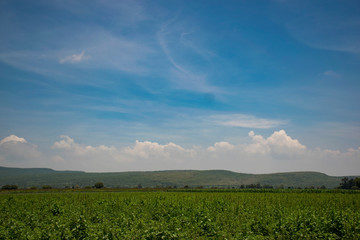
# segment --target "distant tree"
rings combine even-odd
[[[246,185],[246,188],[252,188],[250,189],[257,188],[261,188],[261,187],[260,183],[256,183],[258,184],[254,184]]]
[[[98,183],[95,183],[94,187],[100,189],[100,188],[104,188],[104,183],[100,182],[96,182]]]
[[[343,177],[345,178],[342,178],[340,184],[338,188],[345,189],[347,188],[348,182],[349,179],[347,177]]]
[[[360,188],[360,177],[356,177],[358,178],[355,178],[354,182],[356,187],[359,188]]]
[[[5,190],[14,190],[18,189],[18,186],[16,185],[6,185],[2,186],[2,189]]]
[[[359,178],[353,179],[349,179],[348,177],[343,177],[345,178],[341,179],[341,182],[338,188],[345,189],[353,189],[357,187],[359,185],[356,185],[360,182]]]
[[[53,188],[49,185],[46,185],[42,186],[42,189],[51,189]]]
[[[142,187],[141,183],[140,185],[139,183],[137,186],[138,189],[141,189]],[[159,188],[157,185],[156,188]]]

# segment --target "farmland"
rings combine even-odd
[[[110,192],[100,191],[88,192],[66,191],[22,192],[14,193],[4,192],[0,194],[0,239],[315,239],[319,238],[328,239],[360,239],[360,195],[354,191],[320,191],[312,192],[290,190],[252,191],[213,191],[199,190],[194,192],[182,191],[136,191]]]

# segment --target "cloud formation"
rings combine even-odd
[[[23,138],[18,137],[14,135],[9,135],[11,136],[6,137],[0,141],[0,145],[5,143],[12,142],[10,143],[15,143],[19,142],[22,143],[26,143],[27,141]]]
[[[63,156],[63,159],[79,159],[89,161],[88,164],[92,163],[92,160],[96,161],[100,161],[102,159],[110,159],[113,161],[124,161],[127,159],[122,158],[119,150],[113,146],[104,146],[106,145],[93,146],[80,144],[75,142],[73,138],[65,135],[60,136],[61,140],[56,142],[52,145],[52,149],[60,151]]]
[[[272,153],[287,155],[297,153],[303,153],[304,150],[306,150],[306,146],[302,145],[297,139],[293,139],[289,136],[288,136],[284,130],[276,131],[270,136],[266,140],[262,135],[257,135],[252,131],[249,132],[249,135],[252,139],[253,143],[246,146],[245,151],[252,153],[259,153],[263,154]]]
[[[79,144],[73,138],[63,135],[60,140],[53,144],[50,152],[47,156],[37,150],[36,146],[28,143],[24,140],[16,141],[5,141],[8,137],[0,141],[10,143],[0,145],[0,157],[1,165],[12,166],[32,167],[37,166],[61,169],[81,170],[97,172],[110,171],[158,170],[181,169],[223,169],[247,173],[263,173],[297,171],[318,171],[333,175],[354,175],[359,174],[360,166],[360,148],[343,151],[317,148],[313,150],[309,149],[297,140],[291,137],[283,130],[279,130],[267,137],[257,135],[251,130],[248,135],[251,141],[247,143],[233,144],[225,141],[219,142],[206,148],[196,146],[185,148],[172,142],[164,144],[148,141],[136,141],[133,146],[120,147],[100,145],[94,146]],[[11,139],[23,139],[15,136]]]
[[[0,166],[19,167],[40,167],[48,164],[47,158],[43,153],[39,151],[36,145],[30,143],[24,138],[19,137],[15,135],[11,135],[4,138],[0,142]]]
[[[136,158],[138,157],[140,158],[147,159],[155,157],[159,157],[162,159],[170,159],[171,157],[175,157],[180,154],[189,153],[191,152],[191,150],[185,149],[180,146],[175,144],[171,142],[163,145],[156,142],[152,142],[148,141],[141,142],[137,140],[134,147],[129,147],[125,148],[122,152],[130,155]]]
[[[286,123],[286,121],[280,120],[276,120],[260,118],[255,117],[255,116],[243,114],[228,114],[226,115],[214,115],[210,117],[214,122],[220,125],[232,127],[254,128],[259,129],[266,129],[276,127],[282,125]]]
[[[73,54],[60,59],[59,62],[59,63],[63,64],[64,63],[78,63],[88,59],[90,59],[90,57],[89,55],[85,55],[85,51],[83,51],[79,54]]]

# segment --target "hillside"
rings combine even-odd
[[[79,187],[92,186],[97,182],[103,182],[106,187],[135,187],[140,184],[144,187],[156,187],[173,186],[182,187],[186,185],[194,187],[200,186],[209,187],[215,186],[218,187],[238,187],[242,185],[256,184],[278,186],[282,185],[285,187],[301,187],[320,186],[324,185],[328,188],[333,188],[338,186],[342,177],[335,177],[317,172],[294,172],[266,174],[246,174],[223,170],[182,170],[160,171],[138,172],[97,173],[89,173],[78,171],[57,171],[45,168],[30,168],[26,169],[20,168],[12,168],[0,167],[0,186],[7,184],[15,184],[22,188],[27,188],[33,186],[40,187],[44,185],[48,185],[59,188],[70,187],[78,185]]]

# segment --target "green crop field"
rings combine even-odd
[[[360,195],[353,192],[328,192],[318,193],[290,191],[279,192],[275,191],[263,192],[210,192],[206,191],[190,192],[100,192],[54,192],[32,193],[0,193],[0,239],[360,239]]]

